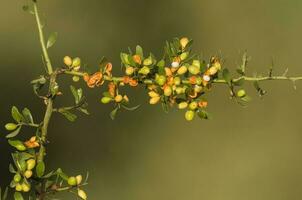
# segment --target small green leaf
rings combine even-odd
[[[136,54],[140,56],[141,58],[142,60],[143,58],[143,50],[141,46],[139,45],[137,45],[136,48]]]
[[[235,86],[242,86],[243,85],[245,80],[243,78],[241,79],[237,80],[239,81],[233,82]]]
[[[17,136],[20,132],[22,126],[19,126],[17,129],[7,135],[6,134],[6,138],[12,138]]]
[[[87,109],[80,107],[79,106],[78,110],[83,113],[87,115],[89,115],[90,114]]]
[[[24,200],[24,199],[21,193],[19,192],[15,192],[14,195],[14,200]]]
[[[67,119],[72,122],[74,122],[77,118],[78,117],[74,114],[66,110],[59,110],[60,113]]]
[[[25,119],[26,124],[27,123],[34,123],[34,121],[31,113],[29,109],[28,108],[24,108],[22,112],[23,115]]]
[[[2,200],[6,200],[7,198],[8,192],[8,188],[6,187],[3,194],[2,195]],[[0,198],[1,198],[1,197],[0,196]]]
[[[57,168],[56,174],[60,176],[63,180],[68,181],[69,177],[69,176],[64,173],[60,167],[58,170]]]
[[[71,85],[70,88],[71,91],[74,97],[76,105],[77,104],[78,104],[80,99],[77,91],[75,87]]]
[[[39,178],[40,178],[44,175],[45,169],[45,165],[43,161],[41,161],[37,163],[36,169],[36,173]]]
[[[9,165],[9,172],[14,173],[16,173],[16,171],[11,163]]]
[[[114,120],[119,109],[117,106],[115,109],[111,111],[110,116],[111,119]]]
[[[22,115],[19,111],[17,107],[13,106],[11,112],[11,114],[13,118],[16,122],[20,122],[24,120],[23,116]]]
[[[9,139],[8,142],[11,146],[15,147],[17,150],[21,151],[25,151],[26,149],[26,148],[23,143],[22,141],[18,140],[13,140]]]
[[[47,48],[48,48],[52,47],[55,43],[57,39],[58,35],[58,33],[56,32],[52,32],[54,33],[51,33],[48,39],[47,44]]]

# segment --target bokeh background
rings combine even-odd
[[[49,170],[61,167],[70,174],[76,174],[90,172],[90,183],[87,189],[90,199],[125,200],[181,200],[185,199],[196,200],[300,200],[302,196],[302,129],[301,116],[302,85],[298,82],[296,92],[290,82],[265,82],[263,86],[269,93],[264,99],[259,99],[250,84],[245,85],[253,99],[247,108],[242,108],[229,99],[226,87],[217,85],[209,97],[209,110],[214,118],[209,121],[196,120],[190,124],[185,121],[182,112],[171,111],[168,115],[162,112],[160,106],[147,105],[148,97],[142,88],[129,91],[133,105],[142,104],[139,110],[132,112],[122,112],[114,122],[109,117],[110,108],[99,103],[102,89],[85,90],[92,114],[88,117],[80,116],[76,123],[70,123],[61,116],[55,116],[50,126],[48,155],[47,160]],[[93,69],[97,69],[98,60],[105,54],[116,66],[115,72],[119,73],[119,53],[138,44],[142,45],[147,52],[151,51],[160,57],[165,40],[178,36],[187,36],[195,40],[194,50],[206,57],[216,54],[222,55],[226,61],[225,65],[234,70],[240,61],[240,53],[247,49],[252,58],[248,71],[251,75],[256,72],[266,74],[273,58],[275,65],[275,73],[282,74],[287,67],[290,75],[302,75],[301,61],[302,31],[301,23],[302,15],[302,0],[189,0],[184,1],[160,0],[145,1],[137,0],[121,0],[117,1],[105,0],[48,0],[40,3],[46,31],[59,31],[59,39],[50,52],[54,65],[61,66],[64,55],[79,56]],[[43,72],[40,47],[33,17],[22,11],[21,7],[26,1],[17,0],[1,1],[0,24],[0,67],[1,71],[0,86],[0,121],[2,125],[11,121],[10,114],[11,105],[30,108],[37,119],[41,119],[44,109],[41,101],[34,96],[29,82]],[[5,138],[6,131],[1,125],[0,150],[0,186],[8,185],[11,175],[7,172],[11,149],[7,144]],[[70,104],[73,100],[66,89],[66,98],[59,103]],[[68,79],[62,83],[67,90],[72,81]],[[76,199],[69,194],[60,196],[64,199]]]

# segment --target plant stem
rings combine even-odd
[[[42,48],[43,56],[45,60],[48,72],[49,75],[53,73],[53,69],[52,66],[47,50],[45,43],[44,34],[42,29],[43,29],[40,19],[36,1],[35,0],[33,4],[34,6],[34,11],[37,25],[39,34],[40,42]]]
[[[237,82],[243,79],[243,80],[248,81],[261,81],[276,80],[280,80],[295,81],[302,80],[302,77],[295,77],[279,76],[274,76],[258,77],[254,77],[243,76],[239,77],[231,80],[234,82]],[[217,79],[213,81],[216,83],[228,83],[225,80],[221,79]]]

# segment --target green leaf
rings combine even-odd
[[[78,93],[75,87],[71,85],[70,88],[71,91],[74,97],[76,105],[77,104],[78,104],[80,100]]]
[[[6,187],[3,194],[2,195],[1,189],[0,187],[0,193],[2,196],[2,199],[1,198],[1,195],[0,198],[1,200],[7,200],[5,199],[7,199],[8,192],[8,188]]]
[[[69,177],[69,176],[64,173],[60,167],[58,170],[57,168],[56,174],[60,176],[63,180],[68,181]]]
[[[236,86],[242,86],[243,85],[245,80],[243,78],[241,79],[240,79],[237,81],[232,83]]]
[[[17,129],[7,135],[6,134],[6,138],[12,138],[17,136],[20,132],[22,126],[19,126]]]
[[[24,200],[24,199],[21,193],[19,192],[15,192],[14,195],[14,200]]]
[[[115,109],[111,111],[110,116],[111,119],[114,120],[119,109],[117,106]]]
[[[47,48],[48,48],[52,47],[55,43],[57,39],[58,35],[58,33],[56,32],[52,32],[54,33],[51,33],[48,39],[47,44]]]
[[[143,61],[143,56],[144,58],[143,53],[143,48],[139,45],[137,45],[136,48],[136,54],[140,56]]]
[[[36,169],[36,173],[39,178],[40,178],[44,175],[45,169],[45,165],[43,161],[41,161],[37,163]]]
[[[108,63],[109,62],[107,58],[103,56],[99,63],[100,68],[104,68]]]
[[[123,64],[128,65],[130,64],[128,58],[128,54],[124,53],[121,53],[120,56],[121,60]]]
[[[60,113],[68,120],[72,122],[74,122],[77,118],[78,117],[74,114],[66,110],[59,110]]]
[[[198,116],[202,119],[211,119],[211,117],[208,112],[207,112],[204,110],[199,110],[197,113]]]
[[[9,172],[14,173],[16,173],[16,171],[11,163],[9,165]]]
[[[87,109],[80,107],[76,109],[80,110],[79,111],[87,115],[89,115],[90,114]]]
[[[14,147],[20,151],[22,151],[26,150],[26,149],[22,141],[18,140],[13,140],[9,139],[8,142],[10,145]]]
[[[34,121],[31,113],[29,109],[28,108],[24,108],[22,112],[23,115],[26,123],[34,123]]]
[[[24,119],[22,115],[19,111],[17,107],[13,106],[11,112],[11,114],[13,118],[16,122],[20,122],[25,120]]]
[[[28,12],[30,14],[35,14],[33,10],[33,8],[28,5],[24,5],[23,7],[22,5],[22,8],[24,12]]]
[[[224,68],[222,74],[224,80],[229,84],[231,84],[231,79],[229,70],[226,68]]]

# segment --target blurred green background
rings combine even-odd
[[[114,122],[109,117],[110,107],[102,105],[98,102],[103,89],[85,90],[90,106],[91,116],[78,118],[77,123],[71,123],[56,114],[52,121],[49,134],[50,142],[47,159],[49,170],[61,167],[70,174],[76,174],[90,172],[90,183],[87,189],[90,199],[123,200],[181,200],[185,199],[196,200],[300,200],[302,196],[302,134],[301,111],[302,84],[298,83],[296,92],[290,82],[264,82],[263,87],[270,93],[261,100],[250,85],[246,85],[253,100],[247,108],[242,108],[229,99],[226,86],[216,86],[209,98],[209,110],[213,115],[213,120],[207,121],[196,120],[191,123],[185,122],[182,112],[171,111],[168,115],[162,112],[160,106],[151,106],[147,104],[148,98],[143,89],[133,89],[129,91],[133,105],[142,104],[141,108],[134,112],[122,112]],[[115,73],[119,71],[119,52],[140,43],[147,50],[161,57],[164,41],[177,36],[187,36],[195,40],[194,50],[208,57],[215,54],[221,54],[226,60],[225,64],[233,70],[240,61],[240,53],[247,49],[252,58],[248,71],[252,75],[256,72],[266,74],[273,58],[275,65],[275,73],[281,74],[288,66],[290,75],[302,74],[301,62],[302,30],[301,24],[302,14],[302,0],[188,0],[184,1],[160,0],[145,1],[137,0],[122,0],[118,1],[104,0],[51,0],[39,3],[46,23],[46,32],[59,31],[59,39],[50,52],[54,65],[61,66],[64,55],[80,56],[92,69],[96,69],[98,61],[104,54],[116,65]],[[26,1],[14,0],[6,1],[2,0],[0,16],[0,65],[1,71],[0,120],[3,125],[11,120],[9,112],[11,105],[31,108],[37,119],[41,119],[44,109],[41,101],[34,97],[29,82],[43,72],[37,33],[33,17],[23,12],[21,7]],[[4,137],[6,133],[2,125],[0,141],[0,186],[8,185],[11,176],[7,173],[12,149],[8,146]],[[65,89],[66,97],[60,103],[71,104],[72,98]],[[72,80],[68,80],[62,83],[66,89]],[[68,194],[62,199],[76,199]],[[28,135],[33,133],[23,132]]]

